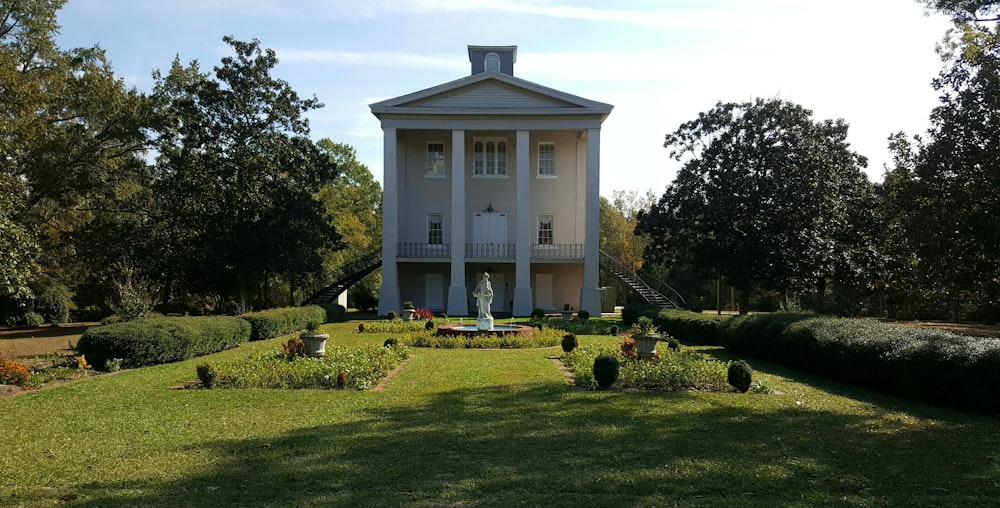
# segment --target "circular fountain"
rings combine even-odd
[[[443,336],[474,336],[482,334],[503,335],[530,336],[534,330],[531,326],[511,324],[493,324],[491,328],[484,330],[478,329],[477,325],[447,324],[438,326],[436,335]]]

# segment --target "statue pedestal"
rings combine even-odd
[[[477,318],[477,330],[486,331],[492,329],[493,325],[493,318]]]

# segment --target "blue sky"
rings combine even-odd
[[[382,175],[382,131],[367,105],[463,77],[470,71],[466,45],[518,45],[515,76],[616,107],[602,129],[602,196],[617,190],[653,190],[659,196],[676,174],[677,166],[662,146],[664,135],[719,101],[745,101],[757,97],[780,97],[812,109],[816,118],[843,118],[849,123],[852,148],[869,158],[868,177],[878,182],[889,159],[885,139],[893,132],[923,133],[938,96],[929,85],[942,66],[933,49],[949,26],[941,15],[926,16],[916,0],[841,0],[833,3],[804,0],[706,0],[664,1],[390,0],[70,0],[59,13],[61,48],[98,44],[105,49],[114,69],[129,85],[149,92],[154,68],[166,71],[177,54],[184,63],[198,59],[203,70],[210,70],[229,52],[221,37],[228,34],[245,41],[254,38],[276,51],[281,63],[274,72],[303,96],[316,95],[327,107],[309,114],[313,139],[327,138],[351,144],[379,181]]]

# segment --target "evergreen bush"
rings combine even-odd
[[[311,306],[278,308],[245,314],[239,317],[249,322],[252,331],[250,340],[255,341],[276,337],[302,330],[307,328],[309,322],[326,323],[328,312],[322,307],[313,305]]]
[[[568,353],[572,351],[579,346],[579,340],[575,334],[570,333],[563,336],[561,346],[564,352]]]
[[[197,376],[203,387],[210,389],[214,387],[218,379],[218,373],[215,367],[212,363],[204,363],[196,366],[196,370]]]
[[[93,365],[104,365],[108,359],[119,358],[124,366],[133,367],[166,363],[183,360],[232,348],[246,342],[250,336],[250,324],[241,318],[223,316],[181,317],[169,317],[157,316],[103,326],[88,328],[76,344],[77,352],[86,356]]]
[[[727,382],[741,393],[745,393],[749,390],[752,383],[752,369],[744,360],[738,360],[729,363],[727,373]]]
[[[607,355],[601,355],[594,360],[593,371],[594,378],[598,385],[602,389],[608,389],[617,381],[619,372],[619,362],[617,356]]]

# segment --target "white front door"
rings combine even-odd
[[[444,293],[443,274],[439,273],[427,273],[425,276],[425,296],[424,300],[426,308],[437,309],[444,308]]]
[[[482,244],[507,244],[507,213],[491,213],[483,212],[474,214],[473,221],[473,243]]]
[[[535,275],[535,307],[543,309],[551,309],[555,308],[554,304],[553,279],[553,274],[542,274],[540,273]]]

